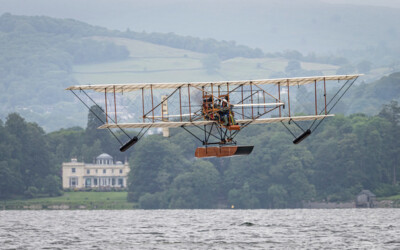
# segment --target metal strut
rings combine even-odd
[[[357,76],[349,85],[339,97],[337,100],[327,112],[326,112],[326,108],[321,110],[320,115],[324,112],[327,113],[328,115],[331,111],[337,104],[350,88],[358,78]],[[329,106],[332,101],[350,81],[351,80],[347,80],[345,84],[341,87],[328,103],[326,106]],[[316,130],[325,118],[325,117],[319,121],[312,131],[313,132]],[[311,130],[312,127],[316,121],[316,119],[312,124],[309,129]]]
[[[207,129],[207,125],[204,125],[204,128],[198,126],[194,124],[191,124],[195,127],[204,132],[204,140],[200,139],[199,137],[189,130],[184,126],[181,126],[181,127],[198,140],[204,145],[208,145],[217,144],[221,145],[222,144],[236,144],[235,140],[234,142],[232,136],[227,137],[228,129],[225,129],[225,133],[219,126],[216,126],[213,122],[210,127],[210,129]],[[209,140],[211,136],[219,140],[217,141],[219,142],[209,142]],[[214,127],[217,129],[219,137],[212,133],[212,131]],[[228,139],[229,141],[226,140]]]
[[[350,88],[354,83],[357,79],[358,77],[351,80],[347,80],[326,105],[319,113],[319,115],[320,115],[325,112],[325,115],[329,114],[330,112],[337,104]],[[318,121],[317,120],[316,118],[307,130],[305,130],[298,124],[293,120],[289,120],[289,123],[292,122],[299,128],[304,132],[299,136],[297,138],[292,131],[282,122],[281,122],[284,126],[295,138],[296,139],[292,142],[296,144],[298,144],[299,143],[307,137],[318,128],[321,123],[323,122],[326,117],[323,117],[316,125],[313,129],[314,124]],[[329,106],[339,93],[341,93],[340,95],[338,99],[333,103],[332,108],[331,106],[327,112],[326,107]],[[326,98],[326,94],[324,91],[324,95]],[[340,92],[344,89],[343,93]]]

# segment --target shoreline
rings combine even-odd
[[[134,202],[127,202],[128,193],[126,191],[112,192],[104,192],[72,191],[70,192],[64,192],[63,195],[55,197],[46,197],[26,199],[22,198],[17,198],[5,200],[0,200],[0,210],[130,210],[139,209],[139,204]],[[354,201],[342,202],[324,202],[310,201],[308,202],[304,202],[298,207],[293,209],[347,209],[356,208]],[[378,198],[374,203],[373,208],[400,208],[400,199],[397,197],[393,197],[392,199],[388,198]],[[214,209],[233,209],[225,203],[222,203]]]
[[[26,203],[21,202],[8,204],[4,201],[2,205],[0,201],[0,210],[132,210],[139,209],[138,204],[134,203],[123,203],[114,202],[106,203],[100,202],[80,203],[73,202],[69,203],[50,204],[50,203],[45,204],[33,203],[26,202]],[[286,209],[355,209],[356,207],[354,202],[310,202],[308,203],[304,203],[302,207],[292,208],[283,208]],[[378,208],[400,208],[400,200],[380,200],[382,201],[377,201],[371,209]],[[228,206],[225,208],[222,207],[218,208],[213,209],[221,209],[234,210]]]

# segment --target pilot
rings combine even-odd
[[[220,112],[220,116],[223,122],[223,125],[226,126],[229,124],[229,112],[230,108],[228,107],[228,103],[226,99],[223,99],[222,102],[221,108],[219,114]]]
[[[219,99],[215,99],[214,104],[214,108],[218,109],[222,106],[220,104],[221,100]]]

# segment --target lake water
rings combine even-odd
[[[337,249],[350,248],[373,249],[400,249],[400,209],[332,209],[328,210],[308,209],[288,209],[286,210],[153,210],[91,211],[75,210],[53,211],[46,210],[30,211],[0,211],[0,249],[160,249],[264,249],[268,248],[285,249],[318,249],[322,248]]]

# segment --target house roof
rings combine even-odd
[[[95,158],[97,159],[113,159],[113,157],[106,153],[104,153],[100,154],[100,155]]]
[[[371,192],[372,191],[367,190],[363,190],[358,194],[360,195],[364,194],[371,197],[371,196],[375,197],[376,195]]]

